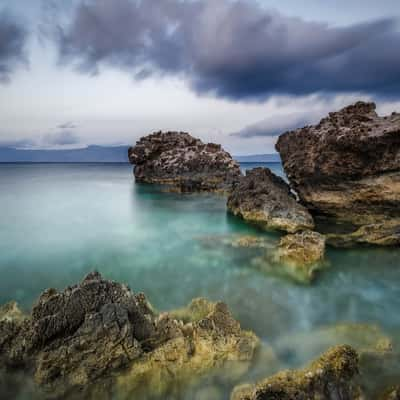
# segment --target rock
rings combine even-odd
[[[234,361],[248,367],[259,340],[250,332],[242,331],[239,324],[231,315],[224,303],[210,303],[203,299],[193,301],[187,312],[189,323],[179,320],[167,313],[156,315],[143,294],[135,294],[125,285],[103,279],[99,273],[91,273],[83,281],[60,292],[54,289],[47,289],[41,296],[33,308],[30,316],[23,316],[14,302],[0,309],[0,364],[12,372],[32,370],[36,384],[44,391],[43,398],[58,398],[68,394],[82,393],[92,398],[107,398],[111,389],[119,386],[124,380],[118,376],[123,370],[128,371],[130,394],[139,387],[134,385],[147,374],[155,378],[160,372],[160,382],[166,390],[177,380],[184,381],[184,377],[205,373],[227,362]],[[139,386],[143,387],[143,380]]]
[[[212,191],[225,191],[231,189],[232,184],[236,182],[241,174],[239,164],[219,145],[211,143],[206,144],[187,133],[181,132],[158,132],[141,138],[134,147],[129,148],[128,153],[130,162],[135,165],[134,174],[137,182],[164,184],[172,185],[177,190],[183,192]]]
[[[378,223],[365,225],[357,228],[356,230],[349,233],[328,233],[326,236],[326,240],[329,245],[336,247],[351,247],[357,244],[363,245],[367,244],[370,245],[393,246],[400,244],[400,219],[395,219],[387,220]]]
[[[349,322],[330,325],[308,331],[291,334],[281,335],[274,345],[274,349],[279,357],[296,364],[303,364],[311,358],[316,357],[328,348],[342,344],[351,345],[361,356],[364,352],[377,351],[387,352],[392,350],[392,340],[378,325],[363,323],[351,323]]]
[[[267,168],[256,168],[245,172],[246,176],[240,178],[239,182],[229,196],[227,203],[228,210],[234,214],[249,222],[266,229],[276,229],[286,231],[291,233],[306,229],[313,229],[314,225],[312,217],[304,207],[297,202],[288,185],[282,178],[276,176]]]
[[[315,278],[317,271],[323,269],[328,264],[324,262],[325,246],[325,240],[324,236],[316,232],[310,231],[304,231],[298,233],[286,235],[280,241],[278,246],[273,250],[267,250],[264,256],[255,258],[252,263],[263,271],[289,277],[300,283],[311,283]]]
[[[4,321],[11,322],[22,321],[28,317],[19,309],[19,308],[16,302],[12,301],[0,307],[0,322]]]
[[[178,334],[133,364],[127,373],[118,377],[117,382],[118,391],[123,399],[129,399],[145,388],[146,395],[161,396],[185,382],[189,382],[199,378],[206,372],[224,367],[230,370],[232,379],[232,371],[236,371],[237,378],[244,374],[250,366],[250,363],[259,344],[258,339],[250,332],[242,331],[238,322],[233,319],[224,303],[210,303],[202,299],[197,299],[189,305],[185,311],[181,310],[168,316],[175,323],[174,315],[185,316],[184,320],[192,321],[178,326]]]
[[[274,256],[277,262],[285,264],[295,269],[306,269],[308,275],[312,280],[315,269],[318,268],[318,264],[323,261],[325,252],[325,240],[324,236],[316,232],[310,231],[304,231],[299,233],[287,235],[282,238],[279,244]]]
[[[340,221],[348,221],[355,225],[355,232],[360,226],[369,225],[368,234],[376,238],[365,241],[380,244],[400,244],[400,114],[394,113],[390,116],[379,117],[375,111],[375,103],[358,102],[326,117],[317,125],[307,127],[283,134],[279,137],[276,147],[281,157],[285,171],[291,184],[305,206],[315,214],[333,216]],[[365,236],[367,232],[359,231],[355,236]],[[389,224],[397,218],[396,228]]]
[[[304,400],[309,399],[332,400],[348,400],[358,398],[359,388],[355,381],[358,374],[358,356],[356,351],[349,346],[338,346],[329,350],[303,370],[284,371],[264,380],[257,384],[250,387],[248,385],[237,388],[232,392],[231,400],[269,400],[273,399],[286,400]]]

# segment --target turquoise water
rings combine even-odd
[[[164,192],[160,187],[135,184],[131,166],[122,164],[109,165],[95,164],[35,164],[27,165],[0,164],[0,304],[14,299],[28,310],[43,289],[50,287],[62,288],[78,281],[89,271],[97,268],[105,277],[128,283],[134,291],[143,291],[157,309],[166,310],[184,305],[195,297],[202,296],[225,301],[244,328],[254,330],[264,341],[281,353],[284,366],[297,366],[321,352],[320,343],[307,343],[307,350],[292,348],[290,339],[328,325],[350,321],[376,324],[390,334],[396,334],[400,324],[400,258],[398,249],[374,249],[328,250],[327,257],[331,267],[323,272],[311,287],[301,286],[277,276],[263,274],[250,265],[251,250],[234,249],[225,245],[222,240],[236,235],[251,234],[263,235],[275,243],[279,238],[278,234],[261,232],[226,213],[225,200],[222,196],[203,194],[181,195]],[[282,175],[281,164],[265,164]],[[242,168],[254,167],[253,163]]]

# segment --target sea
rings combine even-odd
[[[92,164],[0,164],[0,304],[15,300],[25,311],[29,311],[42,291],[51,287],[61,289],[80,281],[89,271],[98,270],[105,278],[127,283],[134,292],[143,292],[156,310],[164,311],[182,307],[198,296],[224,301],[244,329],[253,330],[276,355],[276,361],[267,363],[247,378],[262,377],[280,369],[301,367],[330,346],[343,341],[343,327],[364,327],[361,332],[378,331],[397,339],[400,331],[400,260],[398,248],[377,248],[327,249],[327,266],[311,285],[300,284],[281,275],[260,271],[252,262],[258,250],[235,248],[228,245],[230,241],[243,235],[263,236],[273,244],[278,242],[280,234],[276,232],[264,232],[227,213],[225,197],[215,194],[179,194],[167,192],[163,187],[135,183],[131,165],[125,164]],[[228,399],[233,386],[239,382],[222,382],[214,378],[214,399]],[[281,163],[242,163],[242,171],[263,165],[284,178]],[[163,399],[197,399],[196,389],[191,386]]]

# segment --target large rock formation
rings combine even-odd
[[[358,242],[374,242],[378,244],[395,244],[400,242],[400,114],[394,112],[391,116],[379,117],[375,111],[375,103],[358,102],[337,112],[331,113],[316,126],[310,126],[283,134],[279,137],[276,147],[281,156],[285,171],[292,186],[298,194],[303,204],[314,213],[332,216],[338,220],[350,222],[356,226],[369,225],[367,234],[362,232],[356,235]]]
[[[80,283],[59,292],[54,289],[46,290],[40,297],[30,316],[24,316],[13,302],[0,309],[0,365],[6,367],[8,371],[32,370],[35,382],[44,391],[43,398],[57,398],[64,395],[84,392],[88,395],[106,390],[124,388],[125,392],[133,393],[138,387],[142,387],[146,376],[158,377],[158,384],[165,388],[176,380],[206,372],[227,362],[237,361],[246,369],[258,344],[258,339],[250,332],[242,331],[239,324],[230,314],[225,304],[201,301],[202,309],[190,318],[190,322],[179,320],[168,314],[156,315],[142,294],[135,294],[125,285],[105,280],[97,273],[91,273]],[[121,371],[127,371],[128,378],[120,377]]]
[[[135,165],[134,170],[135,177],[138,182],[165,184],[173,185],[177,189],[183,192],[204,191],[229,190],[232,184],[237,181],[240,175],[240,168],[237,162],[233,160],[229,153],[223,150],[220,145],[210,143],[206,144],[185,132],[158,132],[141,138],[134,147],[129,148],[128,153],[130,162]]]
[[[285,371],[279,373],[255,385],[243,385],[236,387],[232,393],[231,400],[306,400],[310,399],[333,400],[349,400],[358,398],[359,388],[355,381],[358,371],[358,355],[356,351],[348,346],[338,346],[329,350],[303,370]]]
[[[242,177],[228,198],[227,205],[228,209],[234,214],[249,222],[266,229],[277,229],[293,233],[294,232],[306,229],[313,229],[314,225],[312,217],[309,213],[302,205],[297,202],[288,185],[282,178],[276,176],[267,168],[255,168],[246,172],[246,176]]]

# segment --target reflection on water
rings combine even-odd
[[[62,288],[79,280],[90,270],[98,269],[105,277],[128,283],[134,291],[143,291],[158,310],[165,310],[182,306],[195,297],[202,296],[225,301],[244,328],[253,330],[281,356],[274,366],[266,365],[256,374],[261,376],[281,367],[299,366],[320,352],[320,341],[283,350],[282,337],[304,337],[322,327],[340,322],[359,322],[376,324],[390,334],[396,334],[400,324],[400,291],[399,286],[400,270],[398,249],[377,249],[329,250],[327,256],[331,267],[320,276],[312,287],[300,286],[275,276],[264,275],[249,265],[250,249],[235,249],[213,239],[206,245],[207,238],[252,234],[263,235],[274,243],[280,235],[260,232],[226,213],[225,200],[222,196],[204,194],[188,195],[165,193],[158,187],[147,185],[135,185],[129,165],[1,165],[0,170],[0,210],[1,214],[0,237],[0,304],[15,298],[24,308],[29,309],[42,290],[48,287]],[[230,390],[220,380],[214,377],[215,389],[226,399]],[[273,164],[271,168],[282,173],[279,164]],[[183,390],[182,398],[195,398]]]

